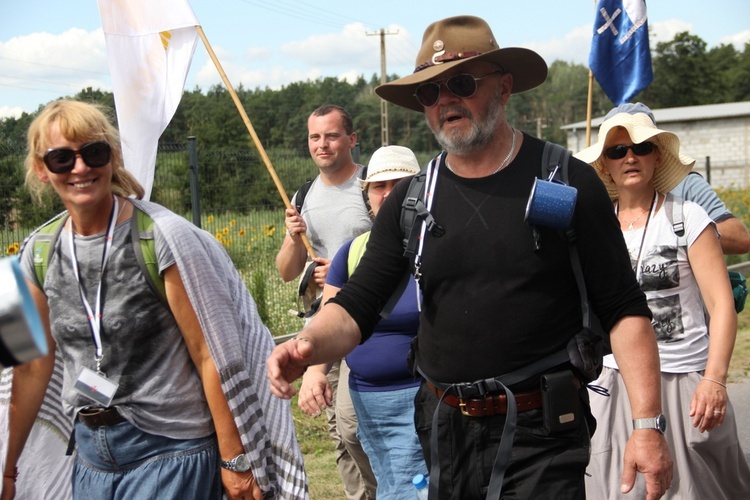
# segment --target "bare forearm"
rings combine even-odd
[[[222,459],[227,460],[245,452],[232,414],[227,403],[225,395],[222,389],[219,376],[213,361],[209,358],[202,362],[202,378],[203,388],[216,431],[220,455]]]
[[[737,328],[736,315],[732,309],[730,315],[712,315],[709,325],[709,351],[708,360],[705,372],[705,376],[725,383],[727,376],[730,362],[736,339],[736,332]]]
[[[308,340],[314,347],[314,353],[310,361],[313,365],[329,363],[342,358],[351,352],[361,342],[361,335],[357,324],[341,306],[331,303],[322,307],[309,324],[298,334],[296,338]]]
[[[653,330],[650,323],[646,317],[636,316],[629,316],[621,319],[611,331],[611,341],[613,353],[626,386],[630,401],[633,418],[653,418],[662,412],[661,399],[661,376],[658,350]]]
[[[304,268],[307,257],[307,252],[299,236],[293,237],[287,235],[284,240],[276,258],[276,265],[282,279],[286,282],[293,280],[301,274]]]
[[[719,241],[724,254],[737,255],[747,253],[750,249],[750,234],[742,221],[733,217],[717,223],[717,229],[721,236]]]

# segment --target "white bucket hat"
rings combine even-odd
[[[409,148],[394,145],[392,146],[384,146],[376,150],[369,161],[366,178],[360,181],[364,184],[371,182],[378,182],[406,177],[419,173],[420,169],[418,161],[415,155]]]
[[[635,145],[647,141],[654,142],[658,147],[661,159],[654,172],[653,184],[656,191],[663,193],[669,192],[681,182],[694,166],[695,160],[679,152],[680,146],[679,138],[673,133],[658,129],[653,119],[653,115],[646,105],[638,103],[630,105],[623,105],[611,111],[600,126],[597,143],[577,153],[575,157],[591,165],[604,183],[612,200],[618,197],[617,187],[605,168],[604,164],[603,151],[609,133],[618,127],[624,128]]]

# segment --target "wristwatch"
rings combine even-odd
[[[664,414],[660,414],[654,418],[645,418],[633,419],[633,426],[634,430],[645,429],[655,429],[664,434],[666,430],[667,426],[667,422]]]
[[[234,458],[229,461],[225,461],[221,460],[220,464],[222,468],[235,472],[239,472],[243,473],[247,471],[251,468],[251,463],[247,458],[245,454],[241,454]]]

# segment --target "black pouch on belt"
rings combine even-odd
[[[543,407],[543,429],[547,435],[571,430],[577,427],[581,421],[581,405],[579,393],[580,383],[571,370],[565,370],[542,375],[540,379]]]

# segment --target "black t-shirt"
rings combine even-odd
[[[557,231],[541,229],[541,249],[535,251],[532,228],[523,221],[527,202],[535,178],[540,175],[543,142],[525,134],[521,149],[512,163],[498,173],[481,179],[460,178],[441,165],[431,213],[445,230],[443,237],[425,236],[421,283],[424,299],[420,320],[418,365],[428,377],[443,382],[466,382],[506,374],[563,348],[582,327],[580,297],[571,266],[566,240]],[[650,311],[634,277],[625,245],[606,190],[592,168],[572,157],[569,166],[569,182],[579,190],[574,219],[579,254],[591,304],[607,332],[619,318],[628,315],[650,316]],[[349,312],[367,339],[378,319],[378,313],[408,266],[403,254],[399,212],[408,187],[408,181],[400,183],[386,200],[377,217],[367,249],[351,279],[334,300]]]

